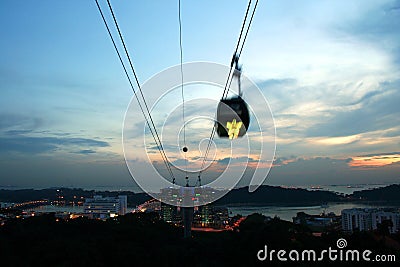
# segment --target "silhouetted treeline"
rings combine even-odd
[[[343,198],[335,193],[327,191],[311,191],[304,189],[297,188],[297,189],[277,187],[278,186],[261,186],[254,192],[250,193],[247,188],[241,188],[233,190],[215,203],[222,205],[231,204],[261,204],[259,205],[268,204],[289,204],[294,205],[298,204],[301,205],[307,203],[315,203],[320,204],[323,202],[330,202],[339,201]]]
[[[400,203],[400,185],[396,184],[397,185],[390,185],[385,187],[373,189],[358,191],[354,192],[351,196],[352,198],[370,201],[378,201],[395,202]]]
[[[321,237],[316,237],[305,227],[277,219],[268,220],[260,214],[254,214],[247,217],[239,227],[239,231],[219,232],[193,232],[193,238],[188,240],[182,238],[183,233],[182,228],[170,225],[160,220],[158,214],[147,213],[125,215],[108,221],[91,220],[82,218],[69,221],[57,221],[53,214],[10,222],[0,228],[0,258],[2,266],[289,266],[356,266],[357,262],[324,261],[320,262],[281,262],[276,260],[272,261],[259,262],[256,253],[267,245],[269,250],[296,250],[313,249],[319,252],[330,247],[336,249],[336,241],[341,237],[346,238],[349,249],[369,249],[375,253],[386,254],[393,254],[400,258],[398,246],[400,239],[399,235],[386,236],[384,240],[377,238],[375,233],[356,233],[352,235],[344,235],[339,232],[332,232],[325,234]],[[359,262],[359,266],[369,266],[367,262]],[[376,262],[371,262],[370,266],[376,266]],[[387,262],[383,266],[390,266]]]
[[[326,202],[357,201],[378,201],[394,203],[400,203],[400,185],[390,185],[386,187],[360,191],[357,191],[345,197],[333,192],[320,190],[318,191],[311,191],[304,189],[284,188],[276,186],[271,186],[265,185],[260,187],[253,193],[248,192],[248,188],[240,188],[231,190],[228,194],[216,202],[217,205],[238,204],[264,205],[269,204],[286,204],[290,205],[319,204]],[[96,194],[106,196],[128,195],[128,205],[135,206],[151,199],[151,197],[145,193],[136,193],[128,191],[100,191],[77,189],[61,188],[59,189],[48,189],[36,190],[32,189],[16,190],[0,190],[0,201],[5,202],[23,202],[33,200],[49,199],[50,201],[59,200],[59,196],[63,196],[63,200],[67,202],[80,200],[74,197],[82,198],[92,197]]]
[[[62,200],[65,200],[66,202],[83,200],[85,199],[80,199],[81,197],[85,198],[89,198],[95,195],[109,196],[128,195],[128,205],[135,206],[146,201],[151,199],[151,197],[144,193],[136,193],[129,191],[99,191],[79,189],[61,188],[51,188],[49,189],[42,189],[38,190],[32,189],[10,190],[0,189],[0,202],[9,202],[13,203],[24,202],[34,200],[38,200],[47,199],[50,201],[55,201],[60,200],[60,196],[63,196]]]

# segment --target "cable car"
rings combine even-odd
[[[223,137],[231,139],[234,139],[238,137],[241,137],[246,134],[250,122],[249,111],[247,105],[243,99],[239,96],[228,99],[222,99],[218,105],[217,114],[217,121],[216,125],[217,129],[217,133],[219,137]]]
[[[240,80],[241,72],[241,68],[238,64],[238,59],[237,55],[234,60],[235,60],[235,68],[233,76],[238,78],[239,91],[239,95],[228,99],[221,99],[218,105],[217,112],[217,121],[215,126],[218,136],[224,138],[234,139],[245,135],[249,126],[250,120],[249,111],[246,102],[242,99],[241,94],[241,84]]]

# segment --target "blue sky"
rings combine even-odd
[[[241,59],[245,74],[259,86],[268,100],[275,118],[277,134],[276,160],[266,183],[288,185],[375,183],[398,183],[400,166],[400,1],[260,1]],[[5,0],[0,2],[0,17],[2,37],[0,44],[0,186],[46,187],[61,186],[91,187],[101,185],[133,185],[123,157],[121,138],[123,117],[132,95],[96,7],[94,1],[39,1]],[[179,63],[179,51],[177,1],[116,1],[112,2],[139,77],[142,83],[164,69]],[[182,1],[184,62],[205,61],[229,64],[248,1]],[[105,8],[105,1],[100,1]]]

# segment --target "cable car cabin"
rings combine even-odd
[[[217,111],[217,115],[216,130],[219,137],[233,139],[245,135],[250,123],[249,111],[247,105],[243,99],[239,96],[228,99],[223,99],[219,102]]]

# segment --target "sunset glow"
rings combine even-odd
[[[400,154],[391,154],[389,155],[381,155],[371,156],[353,157],[349,164],[350,167],[381,167],[389,165],[398,162],[400,162]]]

